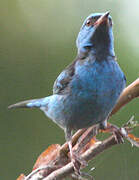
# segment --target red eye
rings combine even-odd
[[[89,18],[86,23],[86,26],[90,26],[91,24],[91,20]]]

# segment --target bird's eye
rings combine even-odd
[[[90,26],[92,24],[90,19],[88,19],[86,23],[86,26]]]
[[[95,17],[88,19],[86,22],[86,26],[89,26],[87,27],[94,25],[94,24],[97,20],[99,18],[96,17]]]

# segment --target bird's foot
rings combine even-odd
[[[126,136],[126,132],[123,130],[125,129],[119,128],[115,125],[109,123],[108,122],[107,127],[103,127],[105,126],[102,127],[104,128],[100,127],[102,130],[102,132],[108,132],[113,133],[114,136],[116,141],[117,141],[118,144],[124,143],[124,137]]]
[[[87,166],[87,162],[80,157],[79,158],[79,153],[78,153],[75,151],[73,151],[72,146],[72,141],[70,141],[72,140],[68,141],[69,150],[71,162],[73,163],[74,170],[76,174],[80,175],[80,168]]]
[[[120,129],[119,128],[115,129],[117,128],[114,128],[113,134],[115,138],[115,140],[116,140],[118,144],[120,144],[124,143],[124,138],[123,134],[122,134]]]
[[[84,159],[80,158],[78,154],[75,153],[77,152],[72,152],[71,160],[73,164],[74,170],[76,174],[81,175],[80,168],[86,167],[88,165],[86,161]]]

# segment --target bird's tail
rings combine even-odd
[[[47,104],[47,96],[46,98],[36,99],[28,100],[19,102],[15,104],[8,106],[8,109],[17,108],[39,108],[43,105]]]

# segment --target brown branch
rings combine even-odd
[[[112,115],[116,113],[118,111],[125,105],[135,98],[138,97],[139,97],[139,78],[137,79],[127,87],[125,88],[118,101],[111,114]]]
[[[73,164],[74,163],[70,162],[70,159],[67,155],[69,150],[68,147],[67,143],[66,143],[61,146],[60,150],[56,150],[58,151],[56,158],[52,159],[50,163],[42,164],[42,166],[40,166],[27,176],[22,179],[18,179],[21,180],[37,180],[41,179],[46,180],[56,180],[54,179],[61,180],[66,178],[64,177],[70,176],[75,173],[74,172]],[[118,144],[118,143],[114,136],[113,135],[101,142],[96,140],[96,143],[92,144],[90,140],[91,140],[92,137],[98,133],[98,126],[94,126],[87,129],[83,129],[76,132],[72,139],[73,147],[74,150],[80,154],[80,157],[86,161],[90,161],[91,160],[99,154],[101,153],[112,146]],[[125,105],[135,98],[139,96],[139,78],[136,80],[126,88],[125,89],[121,95],[118,102],[112,112],[111,115],[115,114],[118,111]],[[126,127],[122,128],[120,128],[122,134],[124,138],[125,138],[138,147],[139,147],[139,139],[138,137],[138,142],[134,142],[133,138],[134,139],[135,137],[132,138],[132,134],[131,133],[129,137],[128,134],[128,128]],[[78,179],[82,179],[81,177],[77,178]]]
[[[117,144],[117,141],[116,141],[114,136],[112,136],[107,139],[101,142],[102,143],[97,143],[95,144],[91,147],[84,153],[82,154],[81,158],[87,161],[90,161],[91,160],[96,156],[105,150],[111,147],[112,146]],[[55,176],[57,180],[61,180],[61,178],[65,178],[65,177],[70,175],[68,174],[74,173],[73,165],[74,164],[70,163],[65,166],[55,171],[45,178],[43,179],[46,180],[54,180],[55,178]]]

